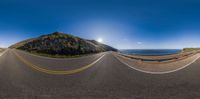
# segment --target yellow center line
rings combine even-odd
[[[20,60],[28,66],[31,67],[31,68],[44,73],[58,75],[68,75],[78,73],[87,69],[90,67],[91,67],[101,59],[105,56],[105,54],[103,55],[99,58],[90,64],[77,69],[69,70],[62,71],[54,70],[45,69],[33,64],[30,62],[26,60],[18,54],[15,52],[14,53],[17,57],[18,59],[19,57],[19,61]]]

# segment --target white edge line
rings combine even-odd
[[[92,63],[88,65],[94,65],[95,64],[103,58],[106,54],[105,52],[102,56]]]
[[[1,53],[0,56],[4,55],[8,50],[7,48],[6,50]]]
[[[144,73],[153,74],[163,74],[175,72],[185,68],[193,63],[200,58],[200,55],[194,60],[186,65],[174,70],[163,72],[155,72],[145,71],[140,69],[134,68],[136,67],[131,66],[128,64],[119,59],[118,57],[114,55],[120,62],[133,69]]]

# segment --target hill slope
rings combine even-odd
[[[0,48],[0,53],[4,51],[6,49]]]
[[[200,48],[184,48],[183,51],[185,52],[196,51],[200,51]]]
[[[100,52],[107,51],[117,51],[117,49],[116,49],[104,44],[102,44],[94,40],[88,40],[84,39],[74,36],[71,35],[58,32],[54,32],[54,33],[46,35],[43,35],[37,38],[29,39],[15,44],[10,47],[10,48],[14,48],[24,50],[26,51],[40,53],[54,55],[74,55],[87,54]]]

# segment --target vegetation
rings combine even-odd
[[[32,54],[46,57],[55,58],[75,58],[89,55],[92,55],[94,53],[88,54],[74,55],[62,55],[54,54],[56,55],[42,53],[35,52],[31,51],[33,52],[29,52]]]
[[[198,60],[195,61],[200,63],[200,57]]]
[[[79,55],[95,53],[107,51],[117,51],[116,49],[104,44],[102,44],[94,40],[88,40],[84,39],[71,35],[58,32],[54,32],[54,33],[46,35],[43,35],[37,38],[35,38],[23,41],[11,46],[10,48],[14,48],[26,51],[33,53],[37,53],[41,55],[54,56],[79,56]]]
[[[2,52],[6,49],[1,48],[0,47],[0,52]]]
[[[185,52],[196,51],[200,51],[200,48],[184,48],[183,51]]]

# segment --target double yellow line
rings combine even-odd
[[[68,75],[78,73],[87,69],[90,67],[91,67],[101,59],[105,56],[105,54],[103,55],[99,58],[90,64],[77,69],[69,70],[61,71],[53,70],[45,69],[33,64],[30,62],[26,60],[14,51],[14,53],[19,59],[20,60],[28,66],[32,68],[33,69],[37,70],[37,71],[49,74],[60,75]]]

